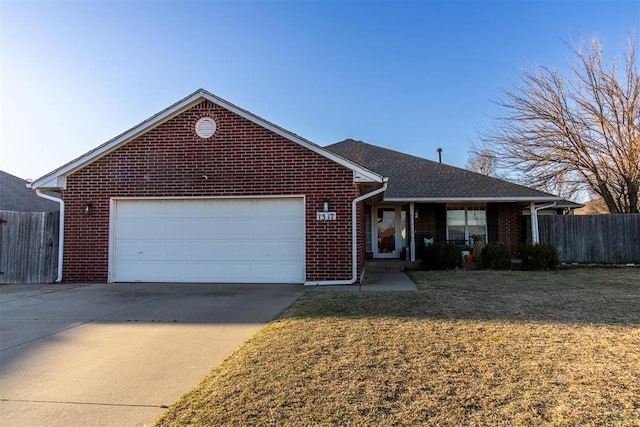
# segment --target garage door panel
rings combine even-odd
[[[285,259],[302,260],[304,255],[298,242],[280,242],[275,248],[273,242],[239,242],[234,247],[232,252],[224,259],[228,261],[240,259],[246,259],[247,261],[262,262],[268,261],[271,262],[277,262]]]
[[[120,243],[118,247],[120,259],[138,263],[165,260],[167,252],[174,252],[173,261],[184,262],[191,260],[198,261],[232,261],[245,259],[249,261],[253,259],[263,261],[275,261],[283,259],[295,259],[302,254],[299,241],[281,241],[276,245],[270,241],[264,242],[248,241],[216,241],[212,242],[207,240],[193,241],[186,243],[182,241],[164,241],[160,246],[156,240],[147,241],[130,241]]]
[[[111,281],[142,281],[229,282],[304,283],[304,204],[302,198],[261,199],[121,200],[116,201],[111,261]]]
[[[292,237],[299,238],[299,228],[301,220],[258,219],[254,220],[233,218],[226,220],[219,218],[180,220],[176,219],[170,220],[150,219],[146,218],[135,220],[131,219],[119,221],[119,232],[124,240],[153,239],[163,240],[168,238],[183,239],[187,235],[191,239],[200,239],[221,238],[225,237],[243,239],[258,239],[265,240],[273,238]]]
[[[166,263],[155,265],[146,272],[145,282],[179,282],[242,283],[299,283],[299,275],[292,273],[298,265],[294,263],[282,263],[218,262],[212,263],[206,262],[191,262],[187,263]],[[124,263],[119,266],[121,270],[120,274],[134,276],[140,273],[140,263]],[[188,267],[190,274],[190,280],[172,280],[175,270]],[[216,280],[211,280],[211,274],[215,274]]]
[[[150,241],[175,240],[210,240],[215,238],[228,239],[233,239],[237,232],[237,228],[230,224],[226,226],[213,224],[209,222],[177,221],[139,221],[122,224],[119,228],[120,240],[125,241],[129,240],[133,241],[146,240]]]

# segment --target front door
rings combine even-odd
[[[399,258],[402,247],[402,239],[400,231],[401,226],[400,221],[400,206],[377,206],[372,209],[372,234],[375,240],[372,242],[374,258]]]

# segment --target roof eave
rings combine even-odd
[[[204,98],[229,110],[238,115],[263,127],[310,150],[343,166],[354,171],[354,182],[371,182],[382,183],[384,177],[379,174],[353,162],[337,155],[326,149],[298,135],[268,121],[254,114],[208,92],[203,90],[202,93]]]
[[[106,155],[140,135],[150,130],[195,105],[203,99],[208,100],[248,120],[273,132],[353,171],[354,175],[354,182],[370,182],[383,183],[383,176],[339,156],[291,132],[286,130],[203,89],[200,89],[137,125],[127,131],[55,170],[33,181],[30,187],[43,189],[62,190],[66,189],[66,177],[90,163]]]
[[[66,177],[79,169],[113,151],[138,136],[158,126],[181,112],[186,110],[199,102],[203,94],[199,91],[192,94],[155,115],[137,125],[125,132],[90,151],[44,176],[33,181],[31,188],[66,189]],[[52,187],[50,186],[57,182],[63,186]]]
[[[395,197],[389,198],[385,197],[384,202],[399,202],[430,203],[478,203],[482,202],[489,203],[527,202],[546,202],[563,201],[563,198],[556,196],[533,196],[529,197],[411,197],[403,198]]]
[[[28,188],[44,190],[50,190],[54,191],[64,189],[66,189],[66,176],[60,175],[56,175],[48,178],[45,177],[41,178],[38,186],[35,186],[35,181],[28,184]]]

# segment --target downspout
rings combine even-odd
[[[60,283],[62,281],[63,261],[64,235],[64,220],[65,206],[64,201],[60,198],[58,198],[42,193],[42,190],[36,189],[36,194],[40,197],[56,202],[60,205],[59,218],[59,225],[58,248],[57,275],[56,283]]]
[[[530,202],[531,220],[532,242],[534,244],[539,244],[539,237],[538,212],[540,210],[550,208],[555,206],[557,203],[556,201],[549,205],[545,205],[537,207],[535,206],[535,202]]]
[[[357,203],[377,195],[386,191],[388,178],[384,178],[382,187],[353,199],[352,204],[352,276],[350,280],[339,280],[323,281],[305,282],[305,285],[313,286],[332,285],[353,285],[357,280],[357,259],[358,255],[357,246]]]
[[[409,215],[410,219],[410,261],[414,263],[416,259],[415,236],[415,203],[411,201]]]

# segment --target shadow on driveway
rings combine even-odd
[[[151,423],[165,408],[204,377],[208,372],[306,291],[304,287],[295,285],[135,284],[50,285],[7,285],[0,288],[0,425],[142,425]]]

